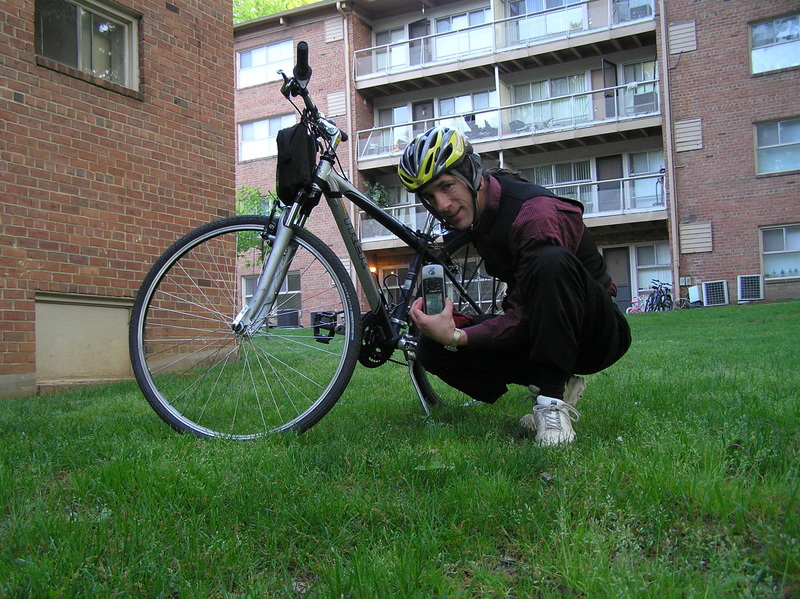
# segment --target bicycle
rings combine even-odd
[[[631,304],[626,310],[626,314],[634,314],[643,312],[643,304],[639,296],[633,296],[631,299]]]
[[[653,312],[668,311],[673,309],[673,302],[671,294],[671,286],[658,280],[654,279],[651,282],[652,292],[645,301],[644,312]]]
[[[275,200],[266,215],[235,216],[204,224],[179,239],[152,265],[137,294],[130,319],[129,346],[134,374],[143,394],[158,416],[174,429],[204,437],[251,439],[282,431],[306,432],[328,413],[348,386],[357,362],[370,369],[391,362],[405,366],[427,416],[431,405],[464,405],[470,399],[427,373],[416,359],[416,332],[409,316],[410,305],[419,294],[419,274],[426,263],[443,264],[449,296],[462,314],[497,313],[506,286],[481,274],[482,261],[472,249],[465,234],[440,235],[437,222],[430,215],[422,231],[413,231],[348,182],[336,157],[337,146],[348,136],[318,110],[307,88],[311,76],[307,43],[299,42],[292,78],[283,73],[281,92],[300,114],[300,126],[314,142],[313,183],[299,190],[292,201]],[[404,283],[394,298],[383,292],[371,273],[357,235],[341,199],[354,203],[414,251]],[[312,212],[323,198],[327,202],[370,310],[362,315],[354,283],[336,253],[305,227]],[[258,276],[253,295],[242,304],[237,264]],[[403,360],[392,359],[396,351],[402,352]],[[302,110],[293,99],[302,100]]]

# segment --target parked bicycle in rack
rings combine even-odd
[[[447,291],[457,310],[467,314],[498,312],[505,285],[481,275],[482,262],[464,234],[441,236],[432,217],[422,231],[414,231],[389,214],[347,180],[337,159],[337,148],[348,136],[318,110],[307,89],[312,72],[308,62],[308,45],[300,41],[292,77],[283,74],[282,94],[294,105],[293,97],[302,100],[300,126],[292,132],[309,141],[313,178],[294,195],[274,202],[268,215],[236,216],[209,223],[181,237],[161,256],[147,274],[136,297],[130,322],[129,343],[133,369],[142,392],[158,415],[174,429],[200,436],[250,439],[284,430],[306,431],[327,414],[348,386],[357,362],[371,369],[389,363],[404,366],[426,413],[430,404],[464,405],[470,399],[433,377],[415,360],[417,336],[409,314],[410,305],[420,292],[419,274],[426,263],[443,265]],[[414,251],[398,294],[384,293],[374,279],[342,199],[348,199]],[[369,308],[363,315],[350,274],[330,248],[307,228],[313,210],[323,198],[328,204]],[[244,302],[236,264],[257,269],[258,276],[252,296]]]
[[[673,302],[671,292],[671,286],[654,278],[651,282],[652,293],[646,299],[644,307],[644,312],[656,312],[673,310]]]

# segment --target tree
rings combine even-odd
[[[234,23],[239,23],[302,6],[316,2],[317,0],[233,0],[233,15]]]
[[[263,215],[270,214],[273,210],[273,206],[276,206],[276,213],[280,213],[279,204],[273,194],[263,195],[261,189],[245,185],[236,190],[236,214],[243,215],[259,214]],[[245,256],[250,249],[259,247],[261,243],[260,237],[258,233],[254,231],[248,232],[239,232],[237,236],[237,254],[241,257]],[[259,255],[256,259],[256,263],[260,263],[264,255]]]

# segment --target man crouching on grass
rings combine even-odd
[[[404,187],[416,194],[425,207],[450,228],[468,232],[489,273],[505,282],[508,287],[502,314],[471,319],[454,313],[449,298],[440,314],[425,314],[421,297],[411,306],[411,317],[422,332],[416,356],[428,371],[476,400],[492,403],[505,393],[509,383],[528,385],[534,394],[533,412],[524,416],[519,424],[536,432],[538,442],[548,445],[571,443],[576,437],[571,423],[579,418],[575,405],[587,386],[585,379],[573,375],[598,373],[622,358],[631,343],[629,325],[612,299],[617,289],[584,222],[581,203],[557,195],[506,170],[484,171],[469,142],[456,130],[436,126],[415,138],[406,148],[397,169]]]

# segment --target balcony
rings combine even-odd
[[[480,111],[468,115],[443,117],[359,131],[357,135],[359,168],[386,168],[394,165],[410,139],[433,125],[444,125],[459,130],[475,145],[477,151],[511,150],[539,143],[539,138],[555,138],[561,133],[574,138],[576,130],[585,131],[585,135],[593,135],[592,129],[611,124],[621,128],[639,128],[643,119],[660,118],[661,110],[658,80],[650,80],[585,92]]]
[[[623,222],[660,220],[666,218],[666,202],[663,175],[650,174],[593,182],[581,182],[548,186],[554,193],[580,201],[584,206],[584,215],[588,226],[614,224]],[[359,231],[361,240],[367,250],[394,246],[396,238],[383,227],[362,211]],[[429,213],[421,203],[396,205],[388,208],[387,212],[414,230],[424,230]]]
[[[453,71],[469,72],[469,78],[492,75],[495,63],[499,65],[502,73],[520,69],[520,60],[529,55],[535,56],[532,66],[541,66],[616,51],[626,47],[624,39],[629,36],[631,48],[655,43],[652,0],[589,0],[581,3],[470,27],[356,51],[354,58],[354,76],[357,88],[363,92],[394,93],[410,85],[417,88],[453,82]]]
[[[359,232],[361,240],[367,250],[375,249],[380,246],[386,246],[390,247],[394,245],[393,241],[398,239],[381,225],[365,213],[361,211]],[[421,203],[408,203],[385,208],[386,212],[413,230],[425,230],[429,213]]]
[[[587,220],[599,217],[609,217],[666,211],[665,193],[662,175],[647,175],[636,176],[592,182],[585,182],[547,186],[556,194],[580,201],[584,206],[584,216]]]

